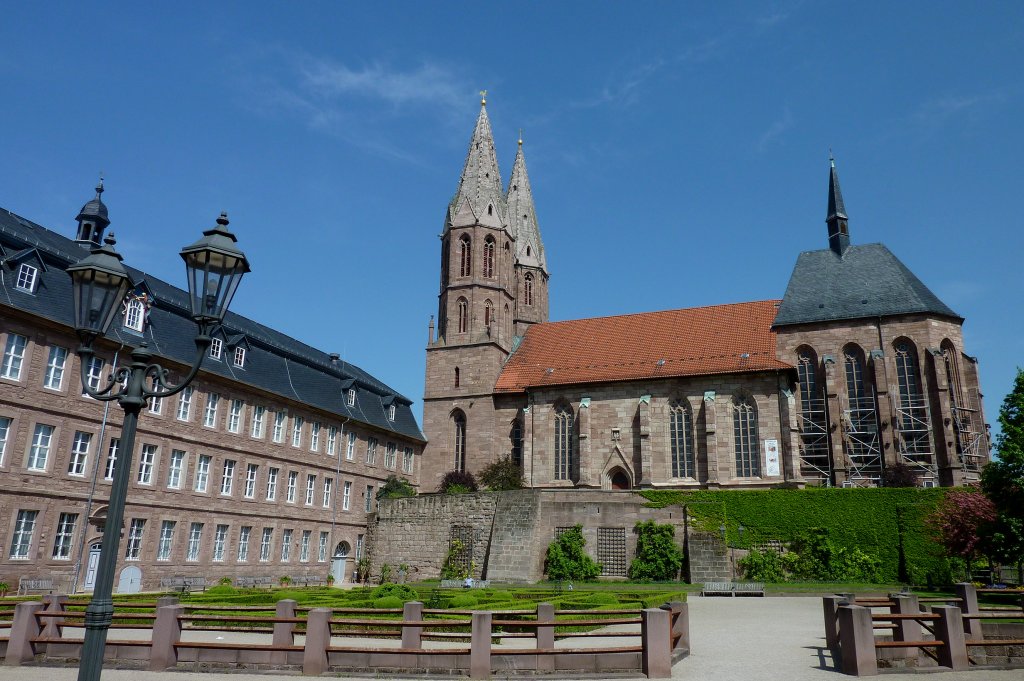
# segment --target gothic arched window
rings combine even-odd
[[[511,324],[512,320],[511,318],[509,305],[506,303],[504,310],[504,319],[505,337],[507,342],[511,336]]]
[[[495,254],[495,242],[493,238],[489,236],[485,240],[483,252],[483,276],[486,278],[494,278]]]
[[[904,454],[919,463],[930,463],[929,423],[926,404],[920,385],[920,375],[916,350],[910,341],[903,339],[894,344],[899,393],[898,424]]]
[[[460,277],[466,277],[471,276],[472,268],[472,255],[471,240],[468,235],[463,235],[460,239]]]
[[[526,273],[524,277],[524,290],[523,301],[525,305],[532,306],[533,302],[533,279],[532,274]]]
[[[672,471],[672,477],[679,478],[696,478],[696,474],[691,412],[686,402],[674,402],[670,409],[670,436]]]
[[[467,426],[465,414],[460,410],[456,410],[452,415],[452,440],[454,457],[453,468],[455,470],[464,472],[466,469],[466,446]]]
[[[574,417],[572,409],[566,404],[556,408],[554,429],[555,475],[555,480],[569,480],[575,467],[574,449],[573,445]]]
[[[454,371],[454,387],[460,387],[460,368],[455,366]]]
[[[733,406],[735,451],[736,461],[736,477],[757,477],[761,475],[760,465],[757,417],[757,411],[752,399],[748,397],[737,397]]]
[[[523,424],[520,416],[518,416],[512,422],[510,430],[511,454],[511,459],[516,465],[521,467],[523,463]]]
[[[859,346],[852,344],[843,349],[848,408],[843,423],[844,437],[847,453],[853,468],[852,477],[874,477],[880,473],[882,465],[878,432],[877,409],[870,375],[866,370],[866,363],[863,351]]]
[[[493,319],[494,315],[493,310],[493,304],[489,299],[485,301],[484,316],[484,323],[485,327],[489,327]]]
[[[457,302],[458,316],[458,333],[466,333],[468,330],[468,301],[464,298],[460,297]]]

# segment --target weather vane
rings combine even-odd
[[[480,91],[481,99],[481,103],[482,105],[486,105],[486,100],[487,90],[485,89]]]

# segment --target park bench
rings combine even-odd
[[[702,597],[711,596],[733,596],[735,585],[731,582],[708,582],[703,584],[701,595]]]
[[[18,595],[33,593],[53,593],[55,589],[54,579],[50,578],[19,578]]]
[[[736,596],[757,596],[764,597],[765,595],[764,583],[753,583],[735,583],[734,594]]]
[[[235,578],[234,585],[239,588],[272,588],[274,582],[272,577],[262,577],[244,576]]]
[[[304,575],[292,578],[291,583],[295,586],[322,586],[326,585],[326,578],[321,576]]]
[[[162,578],[160,584],[162,588],[177,591],[184,595],[188,594],[193,589],[199,588],[203,591],[206,591],[207,582],[205,577],[194,577],[174,576],[176,577]]]
[[[458,580],[442,580],[440,584],[441,588],[468,588],[464,579]],[[487,588],[489,584],[489,580],[473,580],[472,585],[473,588]]]

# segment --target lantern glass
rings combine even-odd
[[[187,271],[193,319],[222,322],[245,269],[241,268],[242,258],[210,249],[205,249],[184,254]]]
[[[124,300],[131,283],[127,273],[120,262],[120,257],[113,249],[113,239],[109,237],[107,246],[95,249],[79,263],[66,269],[73,280],[74,322],[76,330],[94,336],[104,335],[110,327],[114,318],[120,310],[120,303]]]

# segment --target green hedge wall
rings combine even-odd
[[[951,583],[950,565],[924,522],[946,492],[942,489],[892,488],[808,488],[803,490],[647,491],[641,493],[654,508],[675,505],[685,506],[695,529],[718,533],[722,525],[726,526],[729,546],[747,548],[771,540],[790,541],[798,532],[815,527],[826,528],[834,541],[849,546],[855,546],[882,559],[882,579],[893,583],[900,582],[918,585]],[[742,539],[738,530],[740,525],[745,526]]]

